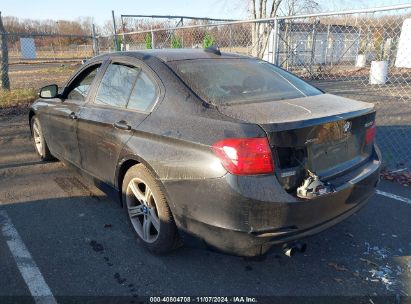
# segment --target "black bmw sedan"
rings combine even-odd
[[[166,253],[179,245],[181,232],[196,236],[211,246],[226,252],[246,256],[264,255],[273,244],[288,243],[319,232],[341,221],[360,209],[373,194],[378,182],[381,163],[380,153],[374,143],[376,129],[374,105],[324,93],[292,74],[266,62],[254,58],[221,52],[217,49],[204,49],[156,50],[105,54],[87,61],[59,91],[56,84],[41,88],[39,99],[31,107],[29,119],[36,150],[43,160],[56,158],[79,169],[94,180],[97,185],[108,193],[116,195],[127,211],[131,225],[142,244],[154,253]]]

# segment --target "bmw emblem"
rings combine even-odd
[[[348,133],[350,131],[351,127],[351,123],[348,121],[343,125],[343,129],[344,133]]]
[[[148,214],[148,210],[147,206],[143,206],[143,212],[144,214]]]

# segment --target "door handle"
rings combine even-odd
[[[131,130],[131,126],[127,124],[127,122],[123,120],[116,122],[112,125],[115,127],[115,128],[123,130]]]
[[[72,120],[76,120],[78,118],[76,114],[73,112],[69,114],[69,118],[74,119]]]

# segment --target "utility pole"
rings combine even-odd
[[[1,16],[1,11],[0,14],[0,32],[1,40],[0,38],[1,50],[1,57],[0,70],[0,74],[1,88],[4,90],[10,90],[10,82],[8,72],[9,67],[8,64],[9,59],[8,56],[8,51],[7,38],[6,31],[3,24]]]
[[[121,20],[122,36],[122,42],[121,40],[122,47],[120,49],[123,51],[127,51],[127,47],[125,35],[126,28],[126,24],[125,23],[122,14],[121,16]]]
[[[116,51],[119,51],[118,46],[117,32],[116,25],[114,10],[112,10],[112,16],[113,24],[114,40],[114,47]]]
[[[99,50],[98,39],[96,33],[95,25],[93,22],[92,27],[92,34],[93,46],[93,50],[94,56],[100,55],[99,54]]]

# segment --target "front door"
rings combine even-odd
[[[51,102],[48,108],[48,127],[50,131],[50,139],[48,143],[53,154],[70,162],[77,166],[80,166],[80,153],[78,148],[77,131],[77,121],[81,106],[88,100],[90,90],[101,66],[101,63],[96,63],[85,67],[71,80],[62,93],[61,100],[56,99]]]

